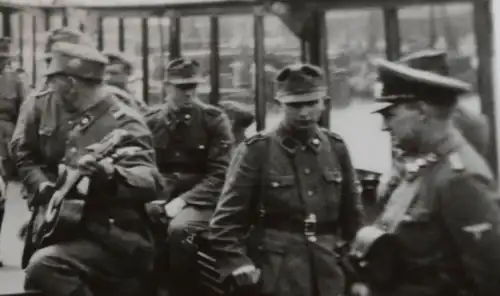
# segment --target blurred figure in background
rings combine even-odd
[[[140,100],[135,97],[128,87],[128,82],[133,70],[133,65],[124,55],[118,52],[107,52],[103,54],[108,58],[109,62],[105,70],[105,82],[109,87],[108,89],[122,102],[143,114],[148,110],[147,106]]]
[[[251,106],[238,102],[227,100],[220,103],[221,108],[226,112],[231,122],[232,130],[235,140],[235,146],[239,145],[245,138],[245,132],[248,127],[255,121],[255,117]]]

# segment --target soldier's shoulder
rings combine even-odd
[[[144,120],[138,112],[138,111],[127,105],[119,102],[117,101],[113,101],[109,109],[111,115],[115,120],[120,121],[137,121],[142,123],[145,121]]]
[[[204,113],[210,116],[215,118],[223,115],[224,113],[223,109],[219,107],[203,102],[200,100],[196,100],[196,104],[204,111]]]
[[[455,175],[459,174],[460,175],[464,174],[473,175],[480,175],[488,179],[492,179],[494,178],[493,174],[486,161],[479,153],[471,147],[465,146],[447,155],[447,163],[450,169]]]
[[[29,97],[34,97],[36,99],[40,99],[49,95],[52,95],[54,92],[54,90],[53,90],[49,88],[45,89],[39,90],[34,90],[31,96]]]
[[[325,134],[328,138],[335,141],[336,142],[343,144],[345,143],[343,137],[338,134],[324,127],[320,127],[319,130]]]
[[[243,142],[247,147],[251,147],[261,145],[272,138],[272,131],[260,131],[251,136],[247,137]]]

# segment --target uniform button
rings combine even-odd
[[[311,236],[307,237],[308,241],[312,242],[316,242],[317,241],[317,237],[315,236]]]
[[[198,148],[201,149],[205,149],[205,146],[203,145],[199,145]]]
[[[183,117],[187,120],[189,120],[191,117],[191,115],[187,114]]]
[[[305,168],[304,171],[304,172],[306,175],[310,174],[311,170],[309,168]]]
[[[175,152],[174,156],[175,155],[177,157],[181,156],[180,155],[180,153],[179,152]]]
[[[87,118],[83,118],[81,121],[82,124],[87,124],[89,121],[89,119]]]
[[[114,224],[115,220],[111,218],[110,217],[109,222],[110,224]]]
[[[74,153],[77,152],[77,148],[73,147],[72,146],[69,150],[70,153]]]
[[[279,183],[277,182],[273,182],[272,181],[271,186],[275,188],[279,186]]]
[[[314,138],[312,141],[312,144],[317,145],[319,145],[320,142],[318,138]]]
[[[306,150],[306,146],[301,146],[301,150],[304,151]]]
[[[308,197],[309,196],[313,196],[314,192],[310,190],[310,191],[307,192]]]

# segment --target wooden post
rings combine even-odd
[[[219,34],[219,16],[211,16],[210,19],[210,81],[211,87],[209,99],[210,104],[217,105],[220,99],[220,67]]]
[[[69,11],[65,8],[62,8],[62,26],[65,27],[69,25],[68,12]]]
[[[386,56],[388,60],[396,60],[400,57],[401,53],[400,29],[399,26],[398,12],[397,8],[393,7],[391,8],[386,8],[383,10],[384,22],[385,35],[386,45]]]
[[[20,68],[24,68],[24,16],[22,11],[21,10],[18,14],[18,24],[19,34],[18,38],[19,44],[19,54],[18,52],[19,64]]]
[[[124,20],[123,18],[119,18],[118,21],[118,47],[120,52],[124,52],[125,50],[125,35]]]
[[[51,27],[50,19],[51,17],[51,11],[48,9],[44,9],[43,12],[43,17],[44,15],[43,21],[44,29],[45,31],[49,31]]]
[[[38,18],[34,14],[32,17],[32,69],[32,84],[34,88],[36,86],[37,72],[37,22]]]
[[[169,45],[169,51],[170,55],[169,60],[170,60],[181,57],[181,17],[176,15],[172,17],[171,16],[170,22]]]
[[[97,19],[97,47],[101,52],[104,48],[103,29],[103,17],[99,16]]]
[[[499,145],[498,144],[495,107],[494,97],[493,64],[493,19],[491,7],[492,3],[496,1],[486,0],[474,0],[474,26],[476,38],[476,44],[478,59],[477,82],[479,95],[481,99],[481,107],[482,111],[488,119],[490,134],[490,143],[486,158],[491,168],[497,176],[499,171],[497,150]]]
[[[141,20],[141,34],[142,40],[141,49],[142,61],[143,83],[143,99],[146,104],[150,103],[149,102],[149,26],[147,17]]]
[[[328,90],[327,93],[331,97],[331,88],[329,68],[328,53],[327,30],[325,12],[317,10],[312,13],[305,33],[302,39],[306,42],[308,50],[307,61],[312,64],[323,68],[323,69]],[[320,125],[326,128],[329,128],[330,122],[331,100],[325,100],[325,109],[320,119]]]
[[[265,129],[266,121],[266,115],[267,99],[265,95],[265,75],[264,60],[265,52],[264,39],[265,35],[264,24],[264,12],[258,11],[254,16],[254,42],[255,82],[254,88],[255,88],[254,94],[255,102],[256,126],[256,131],[261,131]]]
[[[4,37],[12,37],[12,28],[11,21],[12,11],[9,9],[4,8],[3,12],[2,13],[2,24],[3,32],[2,32]]]

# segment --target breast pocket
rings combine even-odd
[[[40,127],[38,132],[39,136],[39,144],[40,150],[46,158],[50,159],[52,158],[56,158],[59,156],[63,157],[65,148],[64,142],[59,141],[56,130],[50,127]]]
[[[300,204],[296,194],[295,178],[293,175],[281,176],[276,176],[270,175],[265,181],[266,198],[264,202],[274,210],[282,211],[287,208],[295,208],[300,207]]]
[[[342,187],[343,177],[341,171],[337,169],[327,168],[326,168],[323,173],[324,180],[326,183],[329,192],[334,194],[337,198],[340,197],[341,191],[342,191]]]
[[[398,230],[398,236],[405,246],[417,254],[425,254],[432,251],[436,247],[439,242],[440,237],[438,224],[434,218],[433,213],[427,209],[415,208],[409,210],[402,221]]]

